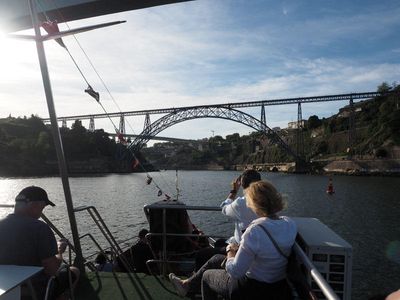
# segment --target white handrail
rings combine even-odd
[[[295,243],[294,247],[293,247],[295,251],[297,256],[302,262],[310,273],[312,277],[321,290],[322,292],[328,300],[340,300],[340,299],[332,289],[330,286],[312,263],[310,259],[308,257],[303,251],[297,243]]]

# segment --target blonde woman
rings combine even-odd
[[[220,262],[225,259],[223,255],[215,255],[197,272],[189,279],[181,280],[172,274],[169,277],[180,295],[185,295],[188,291],[192,291],[201,284],[202,298],[207,300],[216,299],[219,294],[226,299],[275,299],[291,299],[290,289],[285,279],[287,259],[278,252],[265,230],[269,232],[283,253],[289,255],[297,233],[296,225],[290,218],[277,215],[285,206],[285,202],[280,194],[269,181],[259,181],[250,184],[246,192],[247,205],[257,214],[258,218],[251,223],[243,235],[239,247],[232,244],[227,246],[227,252],[225,269],[220,268]]]

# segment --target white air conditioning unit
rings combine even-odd
[[[352,246],[327,226],[315,218],[291,218],[296,222],[299,234],[297,240],[297,242],[302,249],[333,290],[341,300],[351,300],[352,258]],[[315,293],[319,299],[326,299],[319,287],[312,279],[309,274],[307,278]]]

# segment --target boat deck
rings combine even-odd
[[[168,292],[158,283],[155,277],[140,273],[131,273],[130,276],[125,273],[87,272],[86,276],[82,278],[75,295],[75,300],[106,300],[133,299],[148,300],[153,299],[174,300],[190,299],[188,298],[183,298]],[[159,277],[163,284],[168,288],[173,291],[174,289],[168,280]]]

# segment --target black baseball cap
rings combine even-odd
[[[16,196],[15,200],[16,202],[21,201],[27,202],[34,201],[43,201],[47,204],[45,205],[55,206],[55,204],[48,199],[48,196],[45,190],[39,187],[35,186],[30,186],[21,190],[19,194]]]

